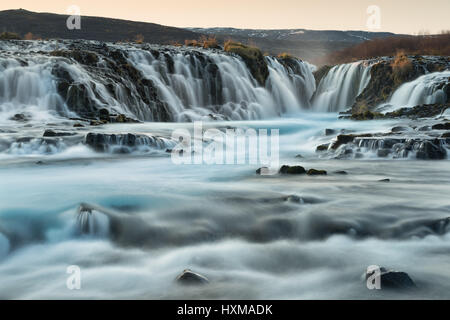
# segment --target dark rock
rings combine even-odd
[[[391,132],[395,132],[394,133],[398,132],[402,132],[409,131],[410,129],[410,128],[403,126],[395,126],[397,127],[393,127],[391,130]]]
[[[306,174],[306,171],[304,167],[300,166],[292,166],[284,165],[280,168],[279,173],[282,174]]]
[[[12,118],[11,116],[10,120],[21,122],[24,122],[29,121],[29,117],[27,115],[21,113],[19,114],[15,114]]]
[[[379,182],[390,182],[390,179],[386,178],[387,179],[381,179],[377,181]]]
[[[450,122],[445,122],[447,123],[441,123],[433,125],[432,128],[434,130],[450,130]]]
[[[430,131],[431,129],[431,127],[429,126],[423,126],[419,128],[418,127],[418,131]]]
[[[334,173],[336,174],[345,175],[349,174],[345,171],[341,170],[339,171],[335,171]]]
[[[392,270],[388,270],[382,266],[380,269],[380,283],[381,289],[411,289],[418,288],[414,282],[407,273]],[[374,271],[370,272],[366,272],[366,280],[376,272]]]
[[[450,132],[446,132],[442,134],[441,137],[444,138],[450,138]]]
[[[42,135],[45,137],[54,137],[71,136],[76,135],[76,133],[70,132],[56,132],[52,130],[45,130],[44,134]]]
[[[194,272],[189,269],[185,269],[181,274],[177,276],[176,281],[177,282],[184,285],[201,285],[208,284],[209,280],[204,276]]]
[[[327,175],[327,172],[325,170],[309,169],[307,172],[308,175]]]
[[[72,126],[75,128],[78,128],[83,127],[85,126],[79,123],[76,123]]]
[[[331,148],[335,150],[336,149],[343,144],[346,144],[352,142],[355,138],[355,136],[353,135],[341,134],[336,137],[336,141],[331,145]]]
[[[332,135],[336,133],[336,130],[332,129],[326,128],[324,133],[326,137],[327,136]]]
[[[316,151],[316,152],[327,151],[329,146],[329,144],[324,144],[317,146]]]
[[[446,150],[442,145],[441,141],[438,139],[433,140],[435,141],[426,141],[420,142],[420,144],[418,148],[417,149],[416,158],[419,159],[426,160],[430,159],[433,160],[438,160],[445,159],[447,155],[447,151]]]
[[[259,168],[256,170],[256,174],[261,175],[264,168],[264,170],[270,170],[266,167],[261,167],[263,168]]]
[[[380,157],[386,157],[390,154],[391,150],[389,149],[378,149],[377,152],[377,156]]]
[[[299,154],[294,157],[297,158],[303,159],[304,157],[300,154]]]

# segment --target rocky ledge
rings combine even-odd
[[[357,159],[370,157],[387,158],[395,159],[412,157],[423,160],[437,160],[446,159],[450,145],[450,132],[448,131],[450,127],[450,122],[439,122],[432,125],[416,126],[397,126],[392,128],[390,132],[374,133],[344,134],[340,134],[336,136],[328,143],[317,146],[316,151],[320,157],[326,157],[338,159]]]

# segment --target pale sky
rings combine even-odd
[[[442,30],[450,30],[450,0],[295,0],[157,0],[128,0],[124,1],[84,0],[52,0],[16,0],[12,1],[2,0],[0,4],[0,10],[23,8],[32,11],[66,14],[69,5],[77,5],[81,10],[81,15],[92,16],[110,17],[138,21],[150,22],[179,27],[227,27],[265,29],[299,28],[321,30],[327,29],[338,30],[368,30],[367,23],[369,16],[366,11],[369,6],[374,5],[380,7],[380,23],[381,29],[372,31],[384,31],[413,34],[423,30],[436,34]]]

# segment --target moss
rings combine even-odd
[[[250,71],[253,76],[258,82],[263,87],[269,74],[268,67],[265,59],[262,53],[259,49],[255,47],[247,46],[241,43],[231,41],[227,41],[224,45],[224,51],[238,55],[243,59]]]
[[[19,34],[11,32],[2,32],[0,35],[0,40],[21,40],[21,38]]]

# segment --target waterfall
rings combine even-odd
[[[285,113],[294,113],[310,107],[310,100],[315,90],[315,83],[310,64],[290,58],[289,64],[275,57],[265,57],[269,73],[265,86],[261,86],[252,75],[244,61],[238,56],[219,51],[154,45],[140,46],[129,44],[105,44],[92,41],[64,41],[45,43],[36,41],[7,43],[0,43],[0,121],[5,121],[19,112],[34,120],[47,119],[51,117],[73,117],[96,118],[100,109],[106,109],[112,114],[121,114],[144,121],[191,121],[205,119],[239,120],[275,117]]]
[[[370,72],[371,66],[366,60],[353,63],[338,65],[330,69],[326,76],[322,78],[318,86],[312,103],[314,110],[320,111],[331,112],[341,111],[351,107],[358,95],[361,94],[364,89],[368,84],[370,80]]]
[[[426,74],[410,82],[405,83],[398,88],[387,102],[378,107],[379,110],[385,112],[391,112],[404,107],[412,107],[424,104],[446,103],[448,98],[446,92],[450,82],[450,69],[442,72],[435,72]]]

